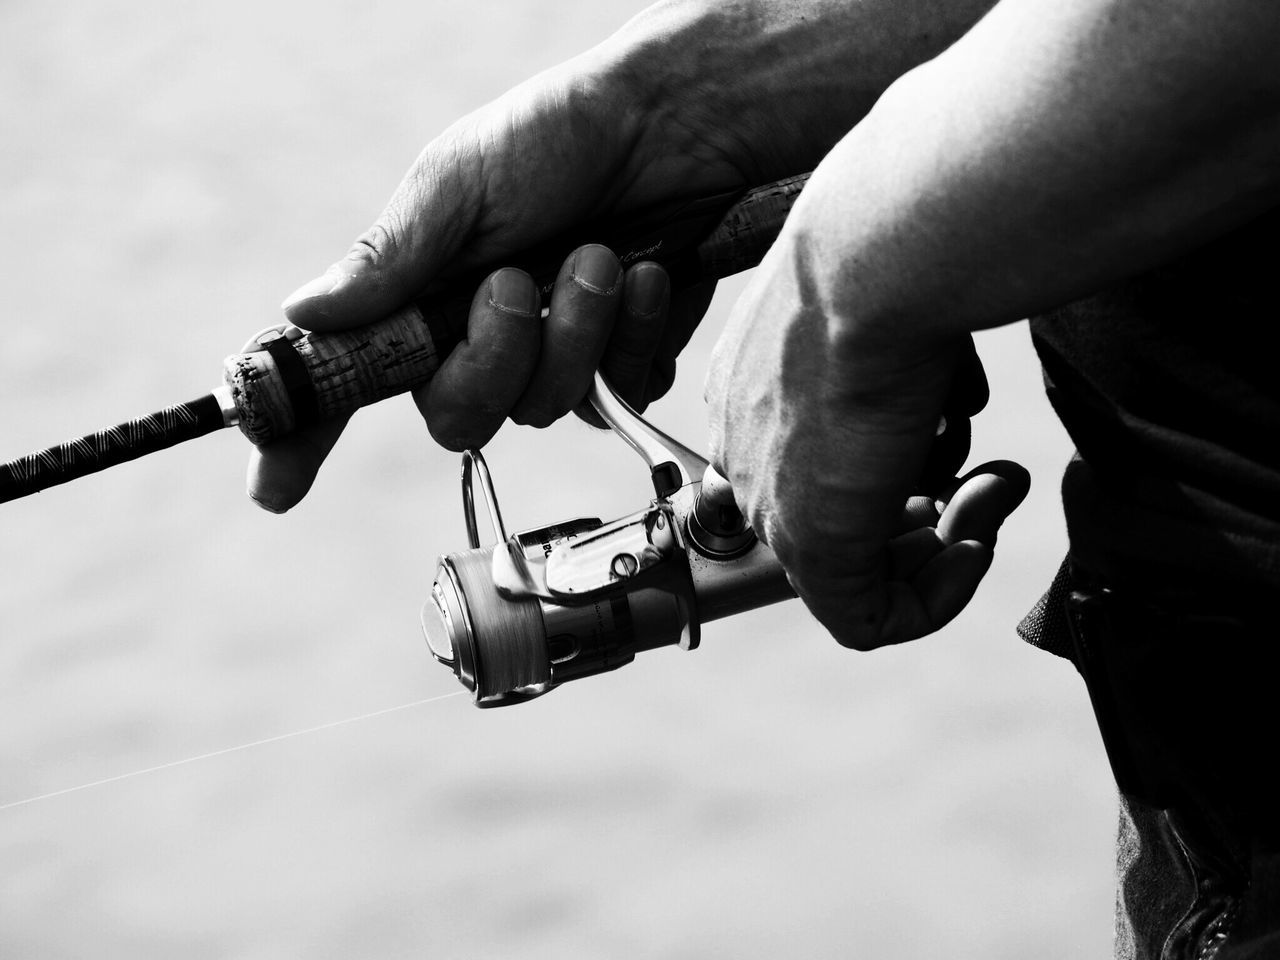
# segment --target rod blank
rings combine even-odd
[[[7,502],[146,455],[218,430],[226,425],[222,405],[214,393],[174,406],[25,456],[0,466],[0,502]]]

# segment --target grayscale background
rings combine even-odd
[[[1032,496],[1002,534],[998,558],[980,595],[953,626],[917,644],[860,655],[837,647],[796,602],[707,627],[699,652],[662,651],[518,709],[480,712],[461,696],[0,811],[0,958],[707,958],[1071,958],[1107,955],[1111,937],[1114,795],[1083,687],[1069,665],[1023,646],[1012,628],[1050,578],[1065,548],[1056,487],[1070,447],[1046,405],[1024,325],[980,336],[995,399],[977,425],[975,459],[1018,458],[1034,471]],[[0,460],[202,393],[219,379],[221,358],[278,316],[280,298],[335,259],[373,218],[421,146],[456,117],[611,33],[642,5],[638,0],[278,4],[53,0],[0,6]],[[0,805],[453,691],[455,680],[429,658],[416,622],[438,554],[464,547],[455,456],[435,448],[404,400],[361,412],[304,505],[283,518],[263,513],[242,495],[246,442],[233,430],[0,508]],[[618,516],[645,504],[647,473],[620,441],[571,420],[543,432],[506,426],[488,452],[508,522],[517,529],[581,515]],[[709,350],[741,281],[727,282],[653,420],[695,448],[706,444],[701,382]]]

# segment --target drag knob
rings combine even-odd
[[[712,467],[708,466],[704,474],[699,492],[692,509],[687,516],[686,529],[689,540],[699,552],[713,559],[728,559],[739,556],[748,550],[756,541],[755,533],[747,523],[736,503],[730,483]]]

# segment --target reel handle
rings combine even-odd
[[[464,338],[473,292],[492,268],[474,271],[428,293],[396,313],[370,325],[346,331],[308,334],[295,341],[264,342],[265,350],[227,357],[223,376],[238,412],[240,429],[254,444],[265,444],[315,420],[332,418],[428,383],[450,351]],[[545,306],[561,264],[571,251],[586,243],[598,242],[610,247],[625,266],[643,259],[658,261],[668,270],[675,287],[729,276],[757,265],[772,244],[809,175],[803,174],[757,188],[673,204],[620,228],[602,223],[588,224],[525,254],[504,258],[503,263],[526,269],[540,286]]]

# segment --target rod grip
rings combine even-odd
[[[351,414],[357,409],[428,383],[457,340],[438,346],[418,304],[412,304],[382,320],[347,331],[307,334],[291,344],[304,367],[314,393],[316,409],[320,420]],[[227,357],[223,374],[238,411],[240,429],[254,444],[265,444],[293,432],[300,424],[285,381],[272,355],[265,350]],[[466,304],[456,308],[465,324]]]
[[[774,240],[808,177],[808,173],[753,189],[675,203],[626,225],[600,223],[583,226],[525,254],[504,258],[504,263],[527,269],[543,291],[544,304],[565,257],[580,245],[595,242],[609,246],[624,265],[652,259],[666,266],[676,287],[732,275],[758,264]],[[450,350],[465,336],[467,317],[474,291],[489,269],[459,279],[444,291],[426,296],[381,321],[348,331],[308,334],[292,343],[314,395],[314,406],[321,420],[340,416],[429,382]],[[223,374],[238,411],[241,431],[259,446],[291,433],[301,424],[286,381],[271,353],[265,350],[226,358]]]

